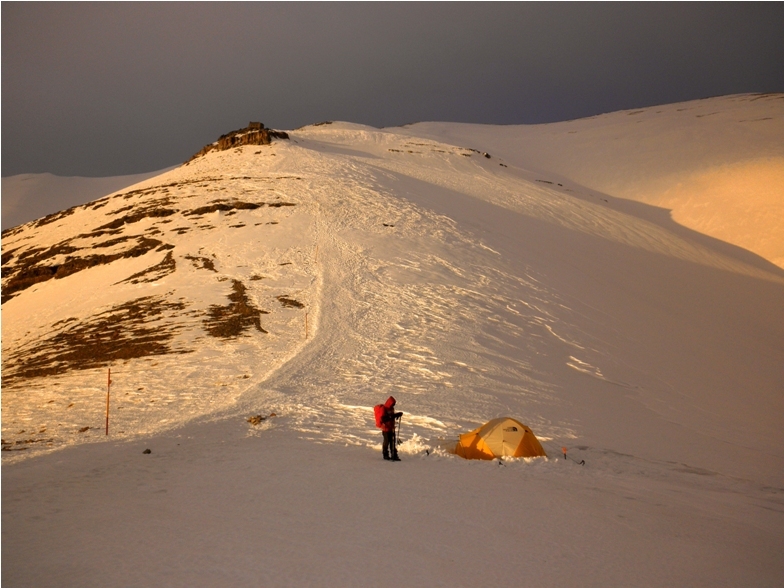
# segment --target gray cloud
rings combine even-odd
[[[125,3],[7,3],[2,3],[2,175],[46,171],[62,175],[117,175],[147,171],[178,163],[219,135],[256,119],[285,130],[328,118],[388,127],[422,119],[506,124],[547,122],[642,106],[738,92],[784,91],[784,8],[780,3],[760,4],[497,4]]]

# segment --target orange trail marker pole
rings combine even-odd
[[[305,317],[305,338],[308,339],[309,332],[308,327],[308,313],[306,310]]]
[[[106,437],[109,433],[109,419],[110,397],[110,387],[112,382],[111,379],[111,368],[108,368],[107,385],[106,413]]]

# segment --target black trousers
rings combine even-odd
[[[396,436],[394,431],[382,431],[383,437],[382,451],[384,457],[396,457],[397,453]]]

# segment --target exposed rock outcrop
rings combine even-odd
[[[250,122],[248,127],[233,131],[220,137],[216,142],[207,145],[194,155],[193,155],[189,161],[204,155],[209,152],[215,150],[221,151],[245,145],[269,145],[273,138],[282,139],[289,139],[288,133],[281,131],[277,131],[265,128],[262,122]]]
[[[23,379],[53,376],[76,370],[85,370],[105,367],[109,362],[159,355],[191,353],[190,349],[175,345],[174,336],[185,327],[176,320],[186,308],[186,303],[179,301],[170,301],[162,296],[145,296],[116,305],[83,319],[70,318],[51,325],[53,333],[38,339],[32,339],[25,347],[4,351],[2,371],[3,386],[12,385]]]
[[[238,280],[233,280],[232,292],[228,297],[231,302],[228,306],[214,305],[210,307],[207,318],[203,322],[208,334],[214,337],[226,339],[236,338],[241,335],[248,329],[253,326],[261,333],[269,333],[261,325],[260,314],[269,314],[269,312],[255,307],[248,297],[246,288],[243,283]]]

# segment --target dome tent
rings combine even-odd
[[[482,459],[489,460],[503,456],[516,457],[528,457],[547,456],[540,443],[529,427],[512,418],[503,417],[491,420],[473,431],[461,435],[456,445],[454,453],[467,459]]]

